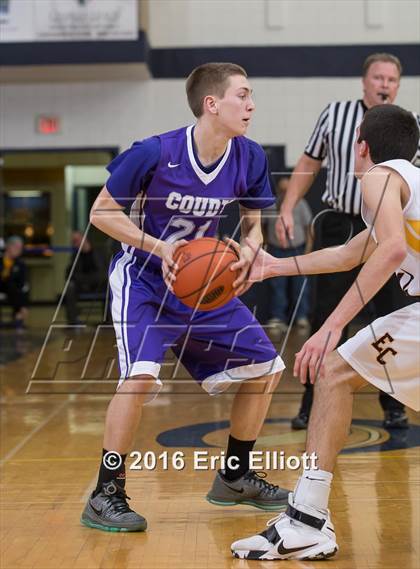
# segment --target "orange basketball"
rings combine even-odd
[[[174,293],[181,302],[190,307],[203,311],[208,311],[226,304],[234,295],[232,285],[237,276],[239,271],[231,271],[230,266],[238,260],[238,255],[232,247],[223,242],[213,238],[200,238],[178,248],[175,254],[174,259],[179,267],[174,285]]]

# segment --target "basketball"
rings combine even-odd
[[[174,293],[181,302],[190,307],[203,311],[208,311],[222,306],[234,297],[232,285],[238,275],[238,271],[230,271],[231,264],[238,261],[238,255],[232,247],[221,241],[214,238],[200,238],[180,247],[176,252],[174,258],[179,267],[174,285]]]

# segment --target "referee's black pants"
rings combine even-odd
[[[331,274],[316,275],[313,285],[313,311],[311,321],[312,333],[316,332],[335,308],[354,281],[360,269],[359,267],[350,271]],[[329,211],[320,215],[315,227],[315,237],[314,248],[319,249],[344,244],[348,239],[364,230],[366,226],[361,217],[338,212]],[[413,302],[401,289],[394,274],[389,280],[368,304],[365,308],[371,320],[388,314]],[[381,406],[384,411],[404,410],[404,405],[386,393],[381,392],[379,397]],[[300,412],[309,415],[312,404],[313,394],[313,387],[308,381],[305,386],[305,390],[302,400]],[[339,345],[348,340],[348,325],[343,331]]]

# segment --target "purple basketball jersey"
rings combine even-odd
[[[159,257],[123,243],[123,249],[111,262],[110,283],[112,294],[112,313],[116,332],[122,381],[128,377],[144,374],[157,378],[169,346],[188,371],[210,393],[217,393],[227,388],[231,383],[281,371],[285,367],[272,344],[250,311],[236,297],[224,306],[209,312],[197,312],[181,303],[167,288],[163,280]],[[171,242],[181,239],[191,240],[199,237],[215,235],[220,217],[227,204],[235,200],[246,208],[263,209],[274,202],[269,182],[266,157],[258,144],[244,137],[237,137],[229,141],[224,155],[210,168],[203,167],[194,153],[193,140],[193,127],[190,126],[136,143],[112,162],[108,168],[111,174],[106,186],[119,205],[131,205],[130,218],[142,230],[153,237]]]
[[[226,151],[215,169],[209,173],[205,172],[197,162],[193,151],[192,126],[160,135],[161,150],[160,159],[152,179],[146,190],[138,195],[131,209],[130,218],[146,233],[160,239],[171,242],[181,239],[191,240],[205,236],[215,236],[219,219],[226,205],[247,195],[247,174],[249,154],[248,140],[243,137],[237,137],[229,141]],[[160,260],[155,256],[129,247],[128,252],[135,253],[137,257],[146,258],[154,265],[160,264]]]

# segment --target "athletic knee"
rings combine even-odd
[[[130,396],[132,396],[142,404],[145,400],[150,400],[150,396],[153,391],[157,390],[157,385],[156,380],[153,376],[145,375],[139,375],[135,376],[132,376],[124,380],[118,389],[117,394],[124,394]]]
[[[327,391],[330,393],[335,391],[350,392],[360,388],[360,379],[358,375],[341,356],[337,352],[333,352],[326,357],[324,368],[324,375],[322,378],[318,378],[314,385],[315,392],[320,393]]]
[[[267,386],[271,388],[271,390],[274,390],[278,385],[281,378],[281,372],[277,372],[269,376],[267,376]]]
[[[279,382],[281,375],[281,371],[273,374],[257,378],[244,382],[241,387],[244,390],[250,390],[255,393],[260,394],[272,393],[276,388]]]

